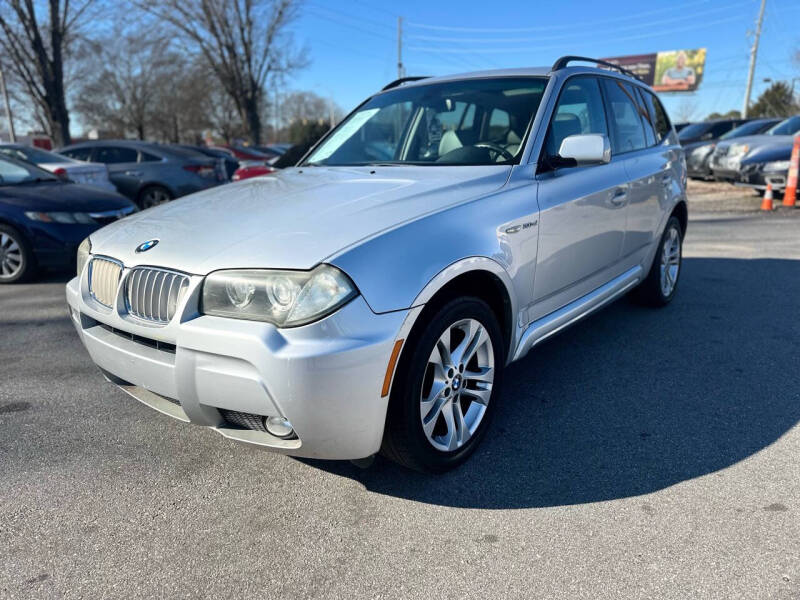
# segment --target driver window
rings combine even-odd
[[[562,90],[552,119],[545,144],[546,150],[549,156],[556,156],[564,139],[570,135],[591,134],[608,134],[602,98],[598,81],[592,77],[577,77],[569,80]]]

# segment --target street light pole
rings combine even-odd
[[[403,18],[398,16],[397,27],[397,50],[398,60],[397,64],[398,70],[398,79],[402,79],[405,75],[405,71],[402,59],[402,40],[403,36],[402,29],[402,24]]]
[[[741,116],[743,118],[747,117],[751,94],[757,54],[765,7],[766,0],[761,0],[760,8],[753,45],[751,50],[748,77]]]
[[[16,143],[16,138],[10,104],[9,98],[2,69],[0,69],[0,91],[4,99],[5,108],[10,139],[10,143]]]

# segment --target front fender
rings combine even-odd
[[[538,227],[534,225],[538,219],[535,183],[503,189],[480,199],[456,206],[398,227],[349,249],[327,261],[342,269],[352,278],[372,310],[378,313],[407,309],[424,303],[449,280],[469,270],[484,269],[496,274],[507,287],[516,318],[517,312],[532,295],[533,279],[538,238]],[[505,231],[515,225],[514,234]]]

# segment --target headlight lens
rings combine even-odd
[[[295,327],[318,320],[332,313],[355,297],[358,293],[353,283],[342,271],[329,265],[321,265],[310,271],[244,270],[228,270],[215,272],[206,277],[203,287],[201,310],[203,314],[270,322],[279,327]]]
[[[74,212],[26,212],[25,215],[30,219],[35,221],[74,224],[91,224],[96,222],[88,213]]]
[[[91,252],[91,243],[88,237],[82,241],[78,248],[77,253],[77,274],[79,277],[82,273],[85,266],[89,259]]]
[[[745,156],[749,150],[749,146],[746,144],[731,144],[729,151],[728,156],[732,157]]]
[[[775,172],[788,171],[790,164],[790,160],[785,160],[781,161],[777,161],[767,162],[764,164],[763,171],[768,172]]]

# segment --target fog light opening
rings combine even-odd
[[[288,439],[296,437],[291,423],[286,419],[282,417],[264,417],[264,424],[267,432],[276,437],[283,439]]]

